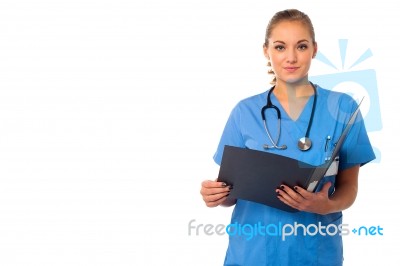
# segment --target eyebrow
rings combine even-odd
[[[298,44],[304,42],[310,42],[308,40],[304,39],[300,40],[296,43]],[[280,43],[285,44],[285,42],[283,41],[278,40],[273,42],[274,43]]]

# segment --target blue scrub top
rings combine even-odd
[[[349,228],[341,228],[342,220],[342,212],[325,215],[305,212],[288,213],[259,203],[238,199],[232,214],[229,237],[229,244],[224,265],[260,266],[269,265],[274,266],[279,265],[298,266],[311,265],[326,266],[342,265],[343,257],[342,238],[340,232],[345,233]],[[317,98],[315,112],[309,136],[312,141],[312,147],[308,152],[300,151],[297,146],[298,139],[305,136],[311,114],[314,96],[310,97],[298,119],[294,121],[289,117],[272,92],[271,97],[271,102],[281,110],[281,135],[277,145],[288,145],[286,150],[271,149],[267,151],[263,148],[264,144],[272,145],[265,131],[261,115],[261,109],[266,103],[268,91],[245,99],[239,102],[232,111],[223,132],[221,139],[214,157],[215,163],[220,164],[225,145],[247,148],[274,153],[300,160],[313,165],[321,165],[333,149],[351,115],[357,107],[357,103],[347,94],[327,90],[317,86]],[[375,158],[360,112],[355,123],[352,127],[341,149],[339,156],[339,171],[357,165],[363,165]],[[267,125],[272,138],[276,140],[278,132],[278,123],[276,111],[270,108],[265,112]],[[335,176],[324,177],[317,190],[329,181],[335,184]],[[331,187],[331,194],[335,188]],[[328,135],[331,140],[327,141]]]

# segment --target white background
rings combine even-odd
[[[397,100],[400,36],[395,26],[399,24],[393,1],[278,1],[133,1],[70,0],[66,1],[0,1],[0,265],[222,265],[228,238],[219,236],[188,236],[188,222],[194,218],[197,224],[229,224],[231,208],[206,208],[199,194],[201,180],[217,178],[218,169],[212,159],[223,127],[233,105],[240,99],[267,90],[269,80],[261,47],[267,22],[275,12],[285,8],[297,8],[309,14],[314,24],[320,50],[336,64],[340,65],[337,39],[349,39],[348,54],[353,60],[370,47],[374,56],[359,65],[358,69],[374,69],[377,74],[383,129],[370,135],[372,143],[381,150],[382,156],[380,163],[371,163],[361,169],[358,201],[345,213],[344,223],[357,226],[380,226],[384,228],[384,236],[344,236],[345,265],[379,265],[384,258],[396,258],[399,246],[398,225],[393,215],[398,211],[398,156],[399,104]],[[324,66],[316,60],[310,74],[326,71]]]

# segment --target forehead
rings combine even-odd
[[[312,40],[311,32],[308,25],[300,21],[283,21],[278,23],[274,26],[272,30],[269,38],[272,42],[277,40],[287,42],[296,42],[303,39],[308,40]]]

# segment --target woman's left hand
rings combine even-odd
[[[298,186],[294,186],[294,190],[286,185],[282,185],[279,189],[276,190],[277,196],[282,202],[288,205],[293,208],[303,211],[315,213],[320,214],[325,214],[330,213],[330,208],[329,189],[333,183],[327,182],[319,192],[310,192]]]

